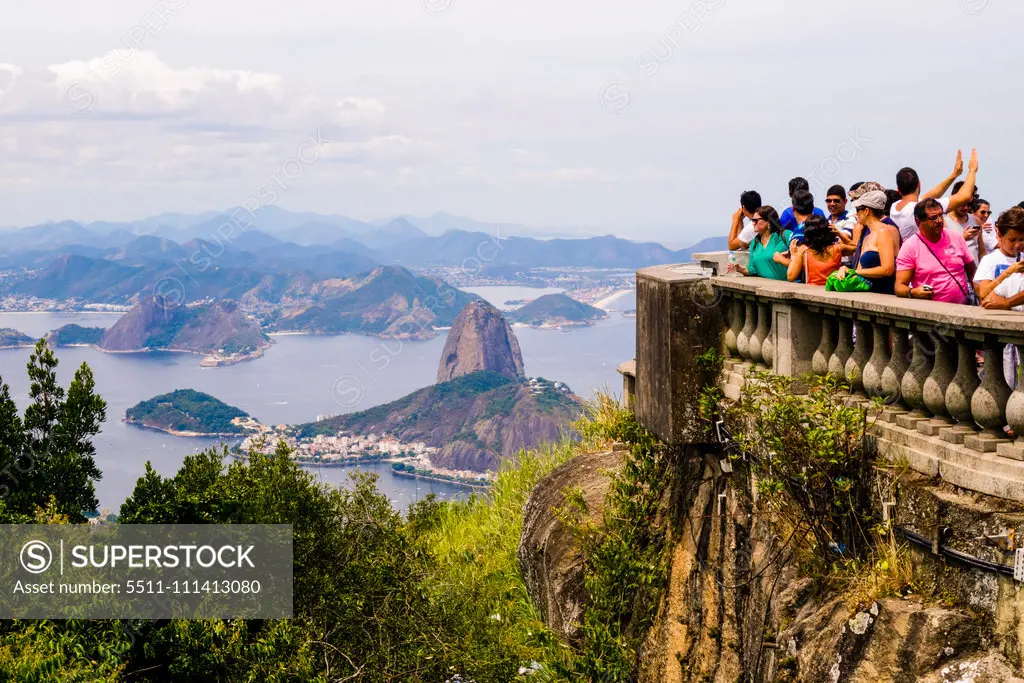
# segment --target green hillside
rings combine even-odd
[[[224,403],[210,395],[190,389],[184,389],[161,395],[139,403],[127,410],[125,416],[126,422],[169,432],[193,432],[203,434],[244,434],[245,430],[231,422],[236,417],[249,417],[244,411]]]

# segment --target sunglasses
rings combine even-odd
[[[838,199],[826,198],[826,204],[840,203],[844,200]]]

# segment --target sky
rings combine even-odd
[[[0,0],[9,5],[0,28],[0,226],[28,225],[53,220],[130,220],[169,211],[197,212],[234,206],[256,196],[287,209],[343,214],[363,220],[444,211],[478,219],[685,243],[726,232],[741,190],[758,188],[767,203],[785,206],[787,179],[803,174],[822,205],[827,186],[876,179],[891,188],[898,168],[911,164],[930,188],[951,172],[957,148],[980,151],[979,187],[996,211],[1024,199],[1017,177],[1023,139],[1017,122],[1024,99],[1017,80],[1024,54],[1018,47],[1024,4],[1003,0],[723,0],[616,2],[609,0],[377,0],[370,2],[303,0],[107,0],[102,3]]]

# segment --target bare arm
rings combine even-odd
[[[743,227],[743,213],[742,208],[736,211],[733,215],[728,240],[728,248],[731,250],[741,250],[747,248],[748,245],[739,239],[739,235]]]
[[[1015,273],[1024,272],[1024,261],[1020,261],[1015,263],[1002,272],[999,276],[992,280],[985,280],[974,283],[977,296],[982,300],[988,298],[995,288],[1011,275]]]
[[[914,274],[914,270],[897,270],[896,275],[895,293],[898,297],[922,299],[932,299],[934,293],[921,287],[911,289],[910,284]]]
[[[886,277],[892,275],[895,271],[895,263],[897,251],[896,243],[896,239],[891,230],[887,231],[876,240],[876,246],[879,256],[880,266],[869,268],[855,268],[856,272],[863,277],[874,278]]]
[[[976,185],[976,179],[978,168],[978,159],[977,150],[973,149],[968,168],[968,172],[963,185],[959,191],[951,197],[947,212],[951,212],[960,207],[972,201]]]
[[[972,261],[965,265],[965,270],[968,280],[968,282],[972,282],[975,274],[977,270],[977,262]]]
[[[958,151],[954,170],[952,174],[942,181],[939,185],[924,193],[919,197],[919,201],[929,198],[937,198],[942,197],[949,188],[963,172],[963,165],[962,152]]]
[[[787,270],[787,279],[792,282],[798,280],[802,273],[804,261],[807,249],[806,247],[798,247],[796,251],[793,254]]]
[[[1009,298],[1002,297],[994,293],[992,293],[983,300],[982,305],[986,309],[1009,310],[1019,306],[1024,305],[1024,291]]]

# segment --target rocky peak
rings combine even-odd
[[[457,377],[480,371],[489,370],[514,379],[524,377],[524,367],[520,347],[512,329],[500,312],[493,306],[483,301],[474,301],[466,306],[458,315],[448,335],[442,355],[437,377],[437,383],[447,382]]]

